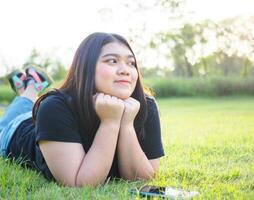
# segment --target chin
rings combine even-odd
[[[124,100],[130,97],[132,95],[128,94],[114,94],[116,95],[112,95],[120,99]]]
[[[117,97],[118,98],[124,100],[128,98],[132,95],[133,92],[129,91],[131,90],[125,91],[121,90],[123,91],[116,90],[114,91],[111,90],[110,92],[109,90],[107,91],[103,90],[105,91],[99,91],[97,92],[102,92],[102,93]]]
[[[132,95],[133,92],[129,90],[127,91],[121,90],[117,90],[119,91],[112,91],[111,95],[123,100],[127,99],[128,98]]]

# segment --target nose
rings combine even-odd
[[[120,65],[119,63],[118,74],[123,75],[129,75],[130,74],[129,67],[126,63],[121,63]]]

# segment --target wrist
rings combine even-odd
[[[128,116],[128,117],[125,115],[124,115],[121,120],[121,126],[133,126],[134,122],[134,118]]]
[[[121,122],[120,128],[121,130],[124,129],[130,129],[134,128],[134,121],[131,121],[127,122]]]
[[[108,127],[111,128],[115,128],[119,129],[120,127],[120,120],[102,120],[100,124],[102,126]]]

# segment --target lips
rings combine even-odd
[[[128,80],[118,80],[114,82],[119,83],[130,83],[128,84],[132,83]]]

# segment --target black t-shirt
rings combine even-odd
[[[81,143],[84,148],[85,152],[87,152],[91,145],[91,139],[89,135],[84,132],[80,131],[80,127],[85,127],[84,123],[81,125],[77,114],[73,108],[67,102],[67,95],[56,91],[54,94],[49,96],[42,101],[39,107],[37,114],[36,124],[34,125],[31,119],[25,120],[17,129],[8,147],[9,157],[16,158],[21,157],[25,165],[30,168],[35,169],[42,173],[48,180],[55,180],[48,167],[38,146],[38,141],[45,140],[49,141],[72,142]],[[148,159],[153,159],[158,158],[164,155],[161,139],[160,123],[159,116],[156,104],[153,98],[147,97],[148,115],[145,125],[145,136],[139,139],[140,146],[146,155]],[[117,155],[115,154],[114,158],[108,177],[120,177],[119,174],[117,162]]]

